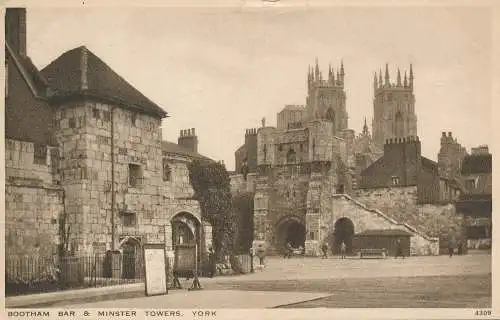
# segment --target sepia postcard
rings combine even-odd
[[[234,319],[238,318],[287,319],[493,319],[499,317],[495,279],[495,220],[493,200],[493,155],[497,139],[494,120],[499,99],[498,35],[500,8],[495,1],[372,1],[255,0],[241,1],[107,1],[4,2],[4,95],[1,157],[2,201],[4,296],[1,319]]]

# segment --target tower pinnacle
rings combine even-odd
[[[397,86],[400,87],[401,85],[401,77],[400,70],[398,67],[397,76]]]
[[[413,88],[413,83],[414,77],[412,68],[412,64],[410,64],[410,68],[409,81],[409,87],[412,88]]]
[[[319,78],[319,70],[318,59],[316,56],[315,63],[315,80],[318,80]]]
[[[374,91],[376,91],[378,87],[377,74],[377,72],[375,72],[374,76],[374,80],[373,84],[374,88]],[[366,123],[366,118],[365,121]]]
[[[405,70],[404,81],[404,87],[406,88],[408,86],[407,77],[407,73]]]
[[[388,68],[388,64],[386,62],[385,75],[385,81],[384,85],[389,87],[390,85],[390,80]]]
[[[368,129],[367,123],[366,120],[366,116],[364,119],[363,134],[363,135],[367,135],[369,134]]]
[[[379,87],[382,87],[383,83],[382,78],[382,71],[380,68],[379,73],[379,79],[378,81]]]

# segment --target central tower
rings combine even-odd
[[[406,71],[402,82],[400,70],[398,69],[396,83],[391,83],[389,75],[388,65],[386,63],[384,82],[382,79],[382,70],[379,74],[375,73],[374,80],[374,116],[372,126],[374,143],[382,149],[386,139],[397,138],[402,138],[410,136],[417,136],[417,118],[415,114],[415,97],[413,91],[413,74],[412,65],[410,65],[409,77],[407,77]]]
[[[315,68],[309,67],[308,76],[308,93],[306,101],[306,120],[319,120],[317,119],[329,120],[333,122],[333,130],[332,134],[338,136],[341,134],[342,130],[347,129],[348,123],[348,116],[346,110],[346,97],[344,89],[344,79],[345,75],[343,62],[341,62],[340,70],[334,71],[330,65],[328,70],[328,79],[323,79],[322,72],[319,70],[318,61],[316,58]]]

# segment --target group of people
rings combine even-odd
[[[347,247],[344,241],[343,240],[339,246],[340,251],[341,259],[345,259],[347,250]],[[329,247],[327,243],[325,242],[324,242],[321,247],[322,254],[322,258],[328,258],[328,251]]]

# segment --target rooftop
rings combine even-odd
[[[187,148],[181,146],[175,143],[167,141],[162,141],[162,151],[168,153],[180,155],[195,159],[208,160],[213,161],[213,160],[205,156],[191,150]]]
[[[80,46],[64,53],[52,62],[41,71],[42,76],[46,79],[53,92],[52,98],[61,99],[83,96],[113,102],[122,106],[162,118],[167,116],[167,113],[160,107],[146,97],[113,70],[97,56],[84,46]]]
[[[491,173],[492,173],[492,154],[475,154],[473,155],[469,155],[464,158],[462,163],[461,172],[463,174]]]

